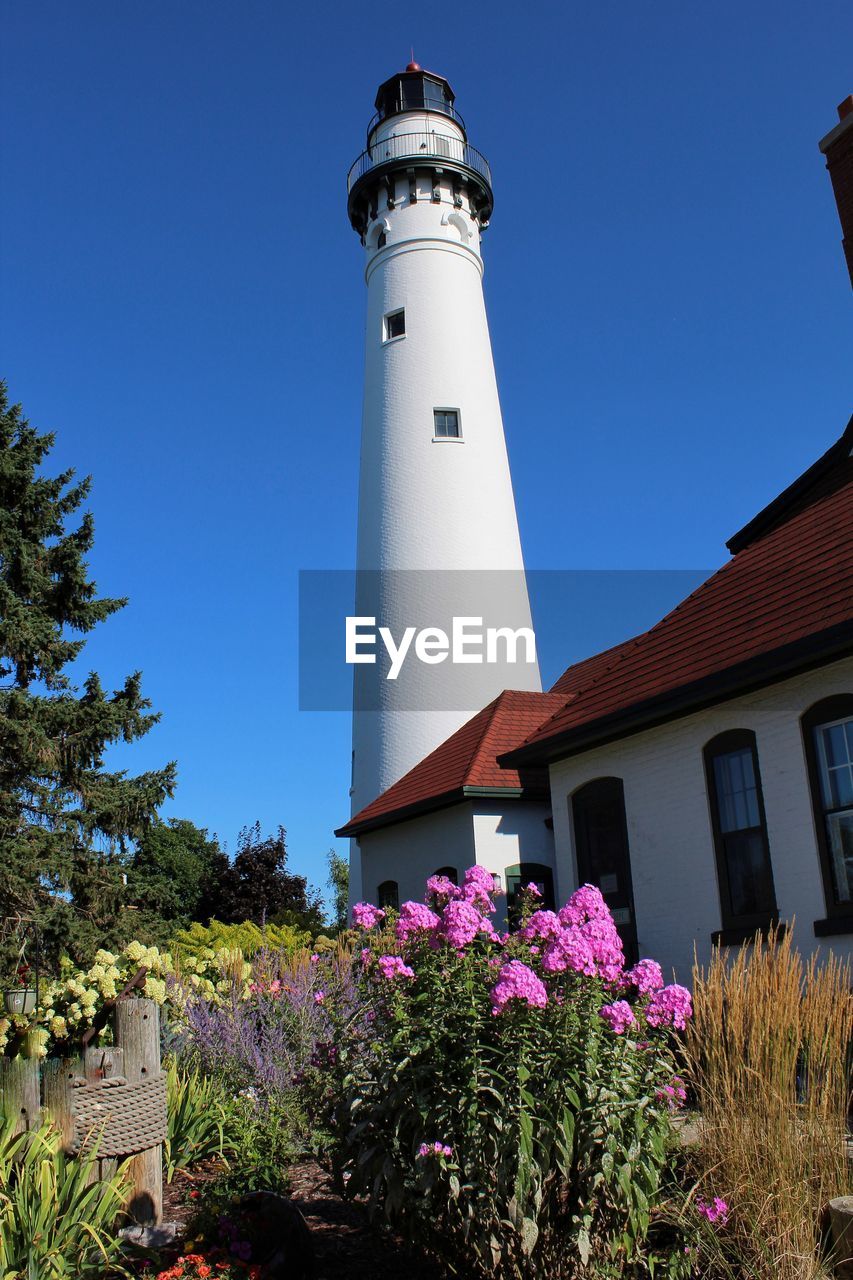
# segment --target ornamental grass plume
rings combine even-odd
[[[725,1196],[725,1212],[714,1217],[721,1241],[739,1272],[761,1280],[815,1280],[828,1274],[821,1253],[821,1216],[829,1198],[853,1192],[845,1141],[850,1089],[847,1058],[853,1037],[853,1005],[850,965],[829,952],[804,964],[787,931],[775,930],[732,956],[716,950],[707,969],[694,967],[694,1016],[685,1034],[688,1075],[700,1106],[699,1144],[689,1152],[706,1204],[715,1208]]]

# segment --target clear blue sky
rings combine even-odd
[[[321,882],[332,829],[347,816],[348,716],[297,711],[296,577],[300,568],[349,568],[354,558],[364,296],[360,247],[345,218],[344,174],[362,146],[377,84],[415,55],[452,81],[473,142],[492,162],[497,209],[485,242],[487,298],[526,559],[534,569],[689,569],[721,563],[725,539],[832,442],[848,420],[850,383],[850,293],[834,203],[817,140],[836,123],[835,105],[849,92],[853,18],[849,0],[628,4],[305,6],[232,0],[2,4],[2,368],[35,425],[59,433],[53,464],[93,473],[97,541],[92,565],[102,591],[130,595],[131,605],[90,640],[86,661],[114,683],[137,666],[163,721],[146,740],[117,757],[134,771],[176,757],[181,783],[169,811],[210,827],[231,847],[242,823],[287,826],[293,866]],[[581,652],[550,635],[545,675]],[[612,640],[654,620],[653,616],[608,619]]]

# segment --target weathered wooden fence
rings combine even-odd
[[[97,1144],[99,1176],[108,1177],[129,1157],[133,1188],[128,1210],[137,1222],[154,1225],[162,1219],[162,1179],[163,1145],[167,1132],[166,1075],[161,1068],[159,1009],[153,1000],[134,996],[118,1000],[110,1012],[115,1044],[107,1046],[88,1044],[72,1057],[39,1059],[36,1055],[38,1031],[24,1038],[15,1057],[0,1057],[0,1110],[14,1120],[17,1133],[37,1126],[43,1110],[61,1131],[64,1149],[75,1156]]]

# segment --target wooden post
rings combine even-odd
[[[123,1052],[123,1074],[130,1084],[157,1077],[160,1073],[160,1044],[159,1011],[155,1001],[145,998],[126,998],[118,1002],[115,1011],[115,1037],[117,1045]],[[133,1186],[128,1210],[138,1223],[157,1224],[162,1220],[163,1173],[162,1168],[162,1144],[132,1156],[130,1163]]]
[[[0,1111],[4,1117],[13,1121],[15,1135],[32,1130],[39,1125],[40,1115],[39,1059],[17,1055],[13,1057],[0,1057]]]
[[[72,1082],[83,1075],[83,1061],[81,1057],[74,1057],[47,1059],[42,1063],[42,1094],[44,1107],[50,1119],[61,1133],[63,1148],[67,1151],[72,1149],[75,1131],[73,1108],[73,1093]]]

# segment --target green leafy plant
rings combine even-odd
[[[519,932],[500,938],[490,924],[492,878],[475,866],[459,888],[438,877],[431,879],[427,903],[404,903],[398,916],[376,932],[383,913],[361,903],[354,914],[368,944],[360,952],[362,1006],[338,1039],[341,1100],[330,1118],[340,1137],[339,1172],[349,1194],[366,1196],[372,1209],[463,1274],[480,1278],[688,1276],[691,1263],[677,1229],[663,1217],[674,1165],[671,1111],[685,1096],[669,1046],[670,1030],[689,1016],[690,996],[682,987],[664,987],[659,966],[648,960],[626,971],[617,930],[599,892],[585,885],[559,914],[536,909],[533,891],[525,893]]]
[[[226,1103],[216,1082],[202,1073],[198,1068],[182,1068],[173,1060],[167,1065],[167,1136],[164,1145],[164,1165],[168,1182],[172,1181],[176,1171],[206,1159],[218,1157],[223,1158],[234,1148],[235,1109]]]
[[[124,1274],[120,1265],[121,1243],[114,1228],[129,1193],[130,1180],[124,1167],[107,1180],[92,1180],[97,1160],[97,1143],[80,1158],[65,1157],[59,1132],[49,1124],[16,1137],[10,1120],[0,1126],[0,1275],[5,1280],[61,1280],[72,1275],[79,1280],[96,1280],[112,1268],[119,1274]]]

